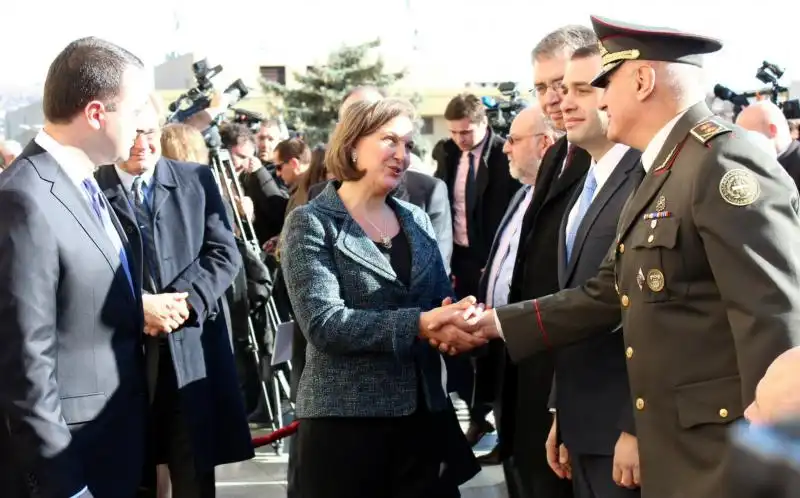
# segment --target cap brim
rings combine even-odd
[[[606,88],[610,74],[616,70],[625,60],[620,60],[605,66],[598,75],[597,74],[591,82],[590,81],[591,86],[598,88]]]

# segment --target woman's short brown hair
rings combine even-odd
[[[325,158],[325,164],[328,170],[338,181],[356,181],[361,179],[365,173],[357,169],[356,164],[351,158],[359,139],[374,133],[380,128],[400,115],[415,120],[415,110],[412,104],[405,99],[387,98],[376,102],[358,101],[348,106],[331,136]]]
[[[200,163],[201,164],[208,164],[209,154],[205,141],[200,131],[189,125],[181,123],[172,123],[165,126],[162,131],[161,142],[162,155],[167,158],[179,161]]]

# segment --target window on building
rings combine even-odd
[[[278,83],[282,85],[286,84],[286,66],[260,66],[260,73],[262,77],[265,81],[269,81]]]
[[[433,117],[422,117],[422,125],[420,133],[423,135],[433,135],[434,131],[434,121]]]

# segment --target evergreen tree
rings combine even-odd
[[[352,46],[343,46],[330,54],[326,64],[309,67],[305,73],[295,73],[297,85],[290,88],[273,82],[263,81],[262,86],[266,94],[277,98],[276,107],[282,110],[288,126],[304,133],[307,143],[314,144],[319,142],[326,143],[336,123],[340,105],[348,91],[357,86],[373,86],[384,89],[406,76],[405,71],[391,73],[386,71],[382,57],[371,58],[372,51],[380,46],[380,39],[366,43]]]

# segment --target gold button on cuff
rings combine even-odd
[[[645,406],[645,401],[641,398],[637,398],[635,404],[636,402],[636,406],[637,410],[643,410]]]
[[[729,414],[728,410],[724,408],[723,408],[719,410],[719,414],[721,418],[727,418]]]
[[[626,308],[629,306],[630,302],[630,300],[628,296],[626,295],[622,295],[621,298],[621,302],[622,306]]]
[[[648,240],[647,238],[648,243],[652,243],[654,240],[654,236],[652,233],[650,236],[649,234]]]
[[[619,248],[618,249],[620,254],[624,254],[625,250],[625,248],[624,244],[619,244]]]
[[[628,347],[626,350],[626,356],[629,360],[630,359],[633,357],[634,351],[632,347]]]

